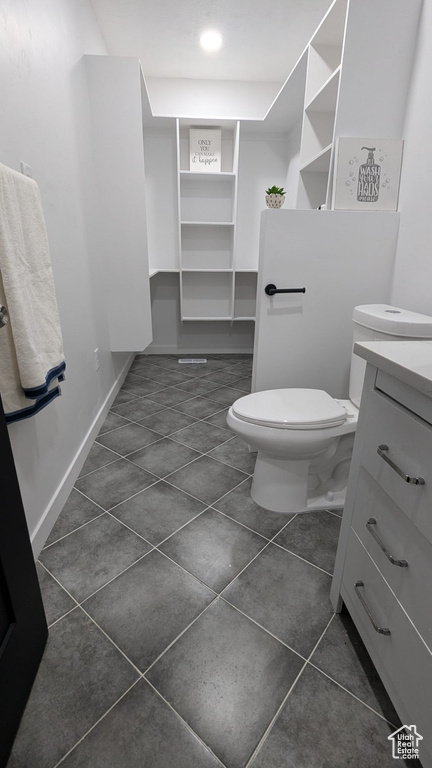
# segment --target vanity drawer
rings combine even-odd
[[[375,390],[369,394],[368,408],[365,414],[367,421],[367,432],[361,451],[360,462],[377,481],[428,540],[432,544],[432,427],[398,404]],[[390,460],[404,473],[412,478],[424,478],[425,484],[412,484],[403,479],[394,468],[387,463],[386,459]],[[377,454],[380,446],[388,447],[381,449],[383,455]]]
[[[432,601],[430,597],[430,588],[432,584],[432,546],[394,502],[383,490],[365,468],[361,466],[359,475],[352,523],[352,527],[396,596],[432,652]]]
[[[420,744],[420,758],[425,766],[432,766],[432,656],[389,588],[381,574],[355,534],[351,531],[348,546],[342,589],[342,597],[403,723],[415,723],[424,740]],[[381,634],[375,630],[368,615],[367,609],[381,629],[389,629],[390,635]],[[367,610],[363,605],[360,598],[366,602]]]

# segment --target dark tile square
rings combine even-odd
[[[213,401],[221,403],[222,406],[231,406],[235,401],[244,396],[244,392],[233,387],[224,386],[212,391],[209,396]]]
[[[76,606],[76,603],[44,568],[40,563],[36,563],[37,574],[41,591],[48,625],[50,625],[66,614]]]
[[[121,415],[125,419],[136,422],[141,420],[156,413],[162,412],[165,408],[162,404],[153,402],[151,399],[143,398],[137,398],[131,402],[120,405],[112,409],[117,415]]]
[[[150,399],[155,402],[159,403],[166,406],[175,406],[185,401],[190,400],[192,396],[191,393],[185,392],[175,387],[168,387],[156,393],[154,393]]]
[[[145,671],[165,649],[199,614],[216,596],[202,584],[161,554],[154,550],[96,594],[85,602],[84,608],[115,643],[141,671]]]
[[[207,510],[159,546],[161,550],[191,573],[217,592],[221,591],[256,555],[266,545],[266,540],[222,515],[214,510]]]
[[[345,610],[342,614],[334,616],[333,620],[321,640],[311,659],[312,663],[357,697],[392,723],[397,727],[398,717],[368,653],[348,612]]]
[[[184,371],[180,372],[159,368],[159,374],[156,380],[162,382],[165,387],[174,386],[179,385],[179,388],[185,382],[190,381],[190,376],[184,375]]]
[[[133,463],[123,459],[119,460],[78,480],[76,484],[77,488],[103,508],[107,510],[147,487],[158,479]]]
[[[196,516],[206,508],[204,504],[167,483],[161,481],[114,508],[111,513],[128,526],[153,544],[158,544]]]
[[[314,766],[330,766],[334,768],[345,768],[350,765],[372,768],[395,768],[388,737],[394,728],[330,680],[308,665],[297,682],[267,738],[250,768],[310,768]]]
[[[224,497],[214,503],[215,508],[226,514],[260,534],[270,539],[274,536],[285,526],[287,522],[293,518],[293,515],[281,514],[266,510],[261,507],[254,502],[250,495],[250,490],[253,479],[249,478],[242,483]]]
[[[172,439],[180,443],[205,453],[227,441],[232,439],[232,433],[227,429],[223,429],[214,425],[200,421],[179,431],[172,435]]]
[[[186,414],[194,417],[198,419],[203,419],[221,410],[224,407],[219,403],[214,402],[206,397],[197,396],[197,397],[176,405],[176,409]]]
[[[109,412],[100,430],[99,431],[98,435],[104,434],[118,427],[123,426],[127,423],[124,418],[120,415],[116,413]]]
[[[220,370],[214,372],[207,375],[205,379],[206,380],[217,383],[219,387],[222,385],[231,385],[240,378],[244,376],[244,372],[240,371],[237,374],[235,371],[235,366],[231,367]]]
[[[131,370],[135,375],[138,375],[148,379],[155,380],[162,382],[165,386],[169,386],[169,382],[165,379],[170,375],[170,371],[159,366],[151,364],[145,362],[141,362],[134,367],[133,371]]]
[[[210,423],[220,427],[224,429],[228,429],[232,434],[234,434],[228,425],[226,419],[228,411],[228,408],[226,408],[206,418],[205,421],[206,423]]]
[[[262,630],[219,599],[198,619],[152,668],[146,675],[150,681],[212,750],[227,768],[243,768],[253,752],[301,668],[301,659]]]
[[[196,459],[200,454],[193,450],[185,446],[180,445],[169,438],[164,438],[159,441],[130,455],[129,458],[132,462],[162,478]]]
[[[77,528],[89,522],[95,518],[103,514],[103,510],[74,488],[71,492],[68,499],[59,516],[44,546],[46,546],[68,534]]]
[[[236,380],[235,385],[234,385],[236,389],[243,391],[245,393],[250,393],[251,391],[251,377],[247,377]]]
[[[129,390],[127,389],[120,389],[116,397],[113,402],[110,410],[116,412],[117,406],[127,403],[132,402],[138,399],[138,396]]]
[[[138,396],[143,397],[150,394],[155,393],[163,389],[164,385],[157,381],[149,379],[130,373],[126,377],[122,389],[132,392]]]
[[[216,389],[221,385],[218,383],[209,381],[204,378],[195,378],[193,379],[189,379],[187,382],[177,385],[178,388],[193,395],[203,395]]]
[[[235,469],[213,459],[204,456],[200,458],[169,476],[168,481],[177,487],[204,502],[210,505],[245,479],[245,474]]]
[[[113,450],[109,450],[98,443],[94,443],[91,448],[80,472],[79,477],[81,477],[93,471],[109,464],[119,459],[117,454]]]
[[[81,601],[112,579],[150,550],[150,545],[145,541],[109,515],[105,514],[45,549],[40,553],[40,561],[77,601]]]
[[[329,598],[331,579],[323,572],[276,546],[270,544],[223,593],[223,597],[304,657],[308,657],[331,618],[332,610]]]
[[[164,408],[164,410],[157,413],[142,420],[140,423],[148,428],[165,436],[167,436],[196,422],[194,418],[181,413],[179,411],[168,408]]]
[[[84,613],[78,607],[51,628],[46,648],[20,726],[7,768],[23,768],[29,766],[40,768],[52,768],[137,679],[138,675],[131,665]]]
[[[213,458],[223,462],[240,470],[249,474],[253,474],[256,461],[256,453],[250,451],[248,446],[240,437],[236,436],[234,438],[211,451],[209,455]]]
[[[275,542],[321,568],[329,573],[333,573],[334,564],[340,529],[341,519],[337,516],[325,511],[316,511],[297,515],[295,519],[278,535]]]
[[[162,768],[220,768],[219,762],[146,681],[139,681],[73,751],[62,764],[62,768]]]
[[[99,437],[98,442],[120,455],[124,456],[161,439],[161,435],[139,424],[132,423],[119,428],[114,431]]]

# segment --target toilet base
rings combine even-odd
[[[318,490],[308,490],[308,480],[310,461],[295,460],[291,461],[270,454],[264,451],[259,451],[257,457],[251,490],[251,497],[260,506],[270,511],[285,514],[305,513],[321,510],[342,509],[345,502],[346,488],[322,491]]]

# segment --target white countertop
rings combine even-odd
[[[354,346],[354,352],[368,362],[432,398],[432,341],[410,341],[389,341],[357,342]]]

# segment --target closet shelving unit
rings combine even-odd
[[[236,212],[237,208],[237,181],[240,121],[221,121],[216,124],[209,121],[192,121],[176,119],[177,139],[179,230],[180,304],[182,321],[211,320],[233,321],[234,317],[235,289],[234,271]],[[190,170],[189,131],[191,127],[220,128],[222,133],[221,150],[221,170],[217,172],[198,172]]]
[[[307,68],[300,154],[300,172],[297,207],[302,208],[316,208],[326,201],[334,135],[336,114],[342,63],[343,47],[347,14],[347,0],[336,0],[308,45],[307,54]]]

